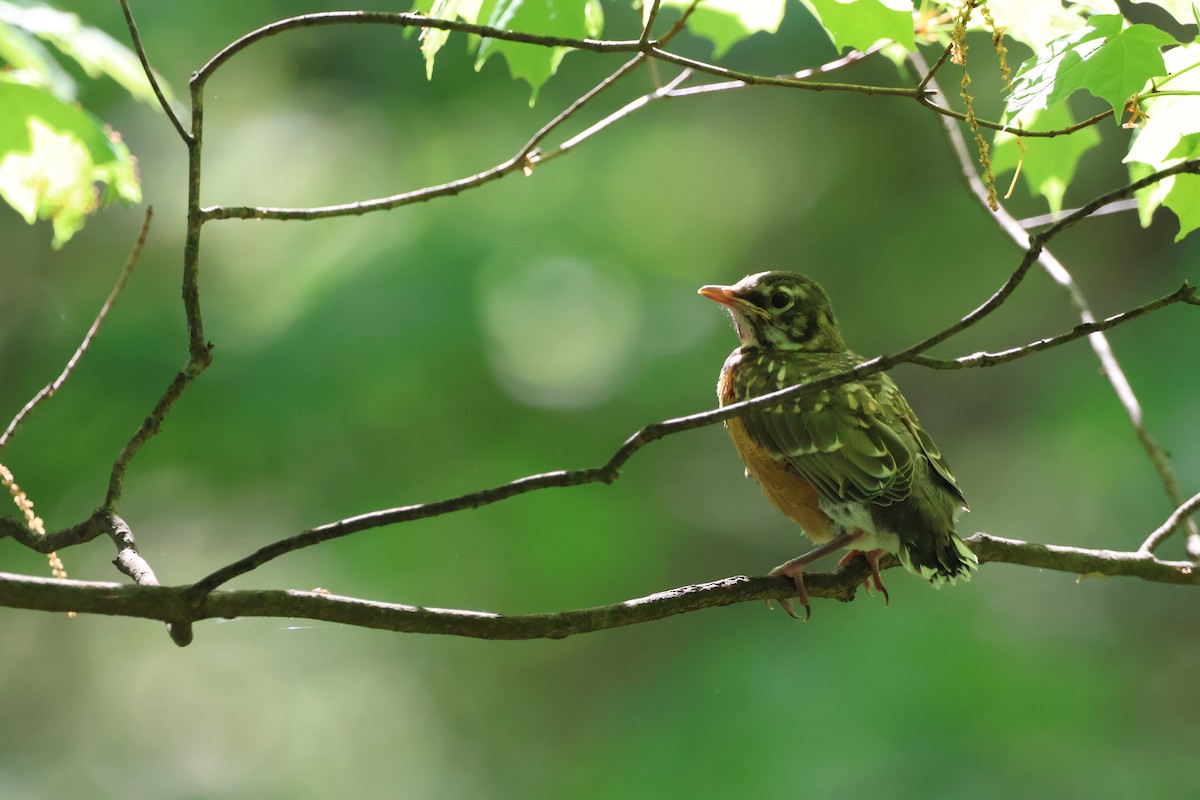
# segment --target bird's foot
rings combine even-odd
[[[773,577],[787,576],[793,580],[796,591],[795,598],[804,609],[806,622],[811,616],[811,611],[803,577],[804,563],[796,563],[800,559],[795,559],[772,569],[769,575]],[[792,599],[787,597],[775,598],[779,604],[791,617],[799,619],[792,606]]]
[[[842,533],[808,552],[774,568],[769,574],[774,577],[785,576],[792,578],[796,589],[795,597],[805,609],[805,621],[811,617],[811,611],[808,601],[808,597],[803,577],[803,571],[806,566],[831,553],[854,542],[862,537],[862,530]],[[799,619],[792,609],[790,598],[777,598],[778,602],[791,617]]]
[[[871,573],[869,577],[862,582],[869,592],[873,588],[881,593],[885,600],[885,608],[890,602],[890,597],[882,581],[879,569],[879,561],[885,551],[878,549],[870,551],[851,550],[838,563],[839,570],[855,557],[860,555],[864,557],[870,569]]]

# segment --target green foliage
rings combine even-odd
[[[726,54],[731,47],[757,32],[775,33],[783,20],[786,0],[706,0],[698,4],[687,20],[687,28],[690,33],[710,41],[713,46],[713,58],[719,58]],[[663,0],[662,8],[674,8],[682,12],[693,5],[692,0]],[[650,2],[643,3],[643,23],[648,15]]]
[[[1131,164],[1131,173],[1135,178],[1176,164],[1186,159],[1200,157],[1197,135],[1200,131],[1200,68],[1200,44],[1193,43],[1167,52],[1166,65],[1172,77],[1159,83],[1164,92],[1150,97],[1148,117],[1135,135],[1125,161]],[[1179,174],[1145,190],[1138,197],[1143,224],[1147,224],[1154,211],[1161,205],[1175,213],[1180,222],[1179,240],[1200,226],[1200,176]]]
[[[602,32],[603,17],[598,0],[586,0],[560,3],[556,0],[490,0],[482,4],[482,10],[491,9],[485,23],[491,27],[554,36],[577,38],[595,37]],[[546,80],[555,73],[569,48],[557,47],[553,48],[494,39],[483,39],[479,44],[476,63],[477,70],[495,53],[503,54],[513,78],[525,80],[531,87],[531,105],[536,101],[537,93]]]
[[[1064,101],[1082,91],[1104,101],[1124,127],[1137,129],[1125,160],[1131,163],[1130,175],[1136,179],[1196,155],[1182,141],[1200,128],[1200,84],[1193,69],[1200,61],[1200,49],[1195,44],[1181,45],[1169,33],[1147,24],[1129,24],[1120,14],[1101,14],[1083,18],[1082,4],[1076,5],[1081,26],[1051,39],[1019,68],[1005,111],[1009,124],[1029,128],[1036,119],[1041,130],[1065,129],[1072,122]],[[1093,128],[1084,128],[1050,141],[1028,140],[1025,177],[1031,191],[1045,196],[1053,212],[1061,209],[1065,191],[1080,156],[1097,143]],[[1170,208],[1180,220],[1180,240],[1200,223],[1199,179],[1194,176],[1176,176],[1140,192],[1138,196],[1142,222],[1147,225],[1158,206]],[[1001,133],[995,138],[998,171],[1016,165],[1011,134]],[[1163,3],[1164,7],[1180,20],[1182,9],[1179,3]],[[1036,40],[1047,30],[1033,28],[1028,34]]]
[[[894,42],[903,46],[908,50],[915,50],[914,39],[912,3],[908,0],[824,0],[801,0],[818,20],[839,50],[847,48],[865,50],[882,40]]]
[[[1029,191],[1045,198],[1052,213],[1062,211],[1065,192],[1075,175],[1078,162],[1082,155],[1099,144],[1102,137],[1091,126],[1071,134],[1052,138],[1032,137],[1021,139],[1012,133],[1000,132],[995,138],[992,150],[992,167],[996,174],[1001,174],[1020,165]],[[1059,104],[1040,112],[1030,120],[1041,129],[1065,129],[1075,123],[1066,104]]]
[[[141,196],[135,164],[126,146],[95,117],[76,106],[64,103],[45,87],[21,83],[16,77],[0,74],[0,177],[0,196],[31,224],[40,218],[52,220],[55,248],[60,247],[82,228],[85,217],[96,209],[99,203],[107,203],[117,198],[131,202],[140,202]],[[97,196],[95,182],[106,187],[102,197]]]
[[[1007,106],[1007,116],[1015,123],[1028,122],[1035,113],[1053,107],[1078,91],[1085,90],[1109,103],[1118,119],[1130,97],[1144,88],[1150,79],[1166,74],[1161,47],[1174,41],[1170,35],[1152,26],[1141,24],[1126,27],[1121,15],[1099,15],[1090,18],[1084,28],[1053,40],[1046,49],[1025,63],[1018,73]]]
[[[141,195],[135,162],[118,135],[108,130],[103,122],[74,103],[78,86],[70,75],[54,58],[42,40],[79,65],[89,77],[107,76],[121,85],[135,98],[152,103],[157,102],[136,55],[108,35],[79,21],[78,16],[38,3],[22,5],[0,0],[0,57],[10,69],[0,75],[0,196],[31,225],[39,219],[52,221],[55,248],[61,247],[83,226],[86,216],[115,199],[139,203]],[[105,187],[102,195],[94,188],[97,183]]]
[[[52,45],[63,55],[73,60],[92,78],[105,76],[117,82],[136,99],[154,105],[157,101],[136,55],[126,47],[102,31],[82,23],[76,14],[63,12],[41,3],[22,5],[0,0],[0,56],[16,69],[31,69],[34,73],[51,77],[57,85],[70,79],[42,47],[37,47],[35,37]],[[72,81],[69,94],[62,99],[74,99],[74,86]],[[12,45],[11,50],[4,47],[6,41]]]

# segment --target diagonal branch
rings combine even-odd
[[[1200,492],[1179,506],[1163,524],[1148,536],[1139,549],[1139,553],[1151,555],[1158,545],[1167,538],[1182,524],[1186,521],[1191,521],[1191,516],[1200,510]]]
[[[129,276],[138,260],[147,237],[153,213],[152,207],[148,207],[137,240],[111,291],[93,321],[84,338],[57,378],[38,392],[16,415],[0,437],[0,451],[4,450],[12,436],[28,415],[40,404],[54,395],[70,376],[82,358],[125,286]]]
[[[1200,173],[1200,158],[1172,166],[1097,198],[1030,239],[1030,244],[1020,263],[1002,286],[984,303],[952,325],[903,350],[888,356],[878,356],[842,373],[810,381],[721,408],[647,425],[628,438],[602,466],[539,474],[445,500],[381,510],[319,526],[268,545],[202,578],[191,587],[197,602],[219,586],[285,554],[368,529],[421,519],[487,505],[536,490],[567,487],[602,482],[611,485],[620,475],[620,469],[638,450],[665,436],[712,425],[742,414],[752,407],[769,406],[878,373],[914,359],[936,345],[969,328],[1000,307],[1022,281],[1047,242],[1107,204],[1125,198],[1171,174]]]
[[[1184,503],[1182,491],[1166,454],[1146,428],[1140,404],[1107,339],[1101,331],[1095,331],[1088,338],[1108,380],[1127,415],[1173,506],[1178,507]],[[1038,254],[1038,263],[1051,278],[1064,289],[1085,325],[1095,324],[1096,320],[1088,302],[1069,271],[1047,250]],[[970,190],[985,207],[989,207],[987,190],[979,179],[962,133],[954,123],[943,117],[943,127]],[[1027,234],[1017,219],[1000,206],[991,216],[1004,232],[1020,246],[1025,242]],[[1188,549],[1194,557],[1200,558],[1200,528],[1190,517],[1186,522],[1189,534]],[[916,53],[909,57],[919,70],[924,70],[923,62]],[[936,81],[929,81],[935,93],[940,93]],[[1152,546],[1157,547],[1165,537],[1153,539]]]
[[[937,369],[956,369],[976,367],[991,367],[1031,355],[1117,326],[1169,305],[1180,303],[1195,305],[1200,304],[1197,298],[1197,288],[1186,283],[1174,292],[1125,312],[1097,321],[1080,324],[1069,332],[996,353],[980,352],[955,359],[939,359],[922,356],[911,358],[911,363]]]
[[[127,0],[119,0],[121,5],[135,50],[150,85],[161,107],[185,144],[191,142],[192,138],[169,103],[159,84],[149,61],[142,42],[138,28]]]

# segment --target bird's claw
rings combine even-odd
[[[773,577],[779,577],[783,576],[790,577],[793,581],[796,589],[795,598],[805,610],[804,622],[811,618],[811,611],[804,582],[802,569],[785,569],[788,565],[784,565],[773,570],[768,574]],[[800,619],[793,609],[792,598],[786,597],[774,598],[784,610],[794,619]],[[766,605],[770,606],[769,599]]]
[[[882,581],[879,569],[879,560],[883,554],[882,550],[865,551],[861,550],[852,550],[841,559],[838,564],[839,570],[856,556],[861,555],[866,561],[870,569],[870,575],[863,580],[863,585],[869,593],[875,590],[881,593],[885,600],[885,607],[890,604],[890,596]]]

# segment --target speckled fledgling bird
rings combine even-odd
[[[853,548],[841,563],[861,553],[870,565],[873,585],[887,597],[877,566],[883,552],[896,554],[905,568],[935,585],[968,578],[979,562],[955,531],[955,521],[966,503],[952,473],[893,380],[882,372],[773,406],[759,406],[725,423],[738,453],[768,499],[820,546],[774,569],[771,574],[792,577],[798,600],[810,613],[803,581],[803,568],[827,553],[845,547]],[[722,367],[717,392],[722,406],[848,370],[865,360],[846,348],[826,294],[816,282],[796,273],[773,271],[751,275],[732,286],[704,285],[698,293],[727,307],[741,343]],[[792,614],[787,599],[780,602]]]

